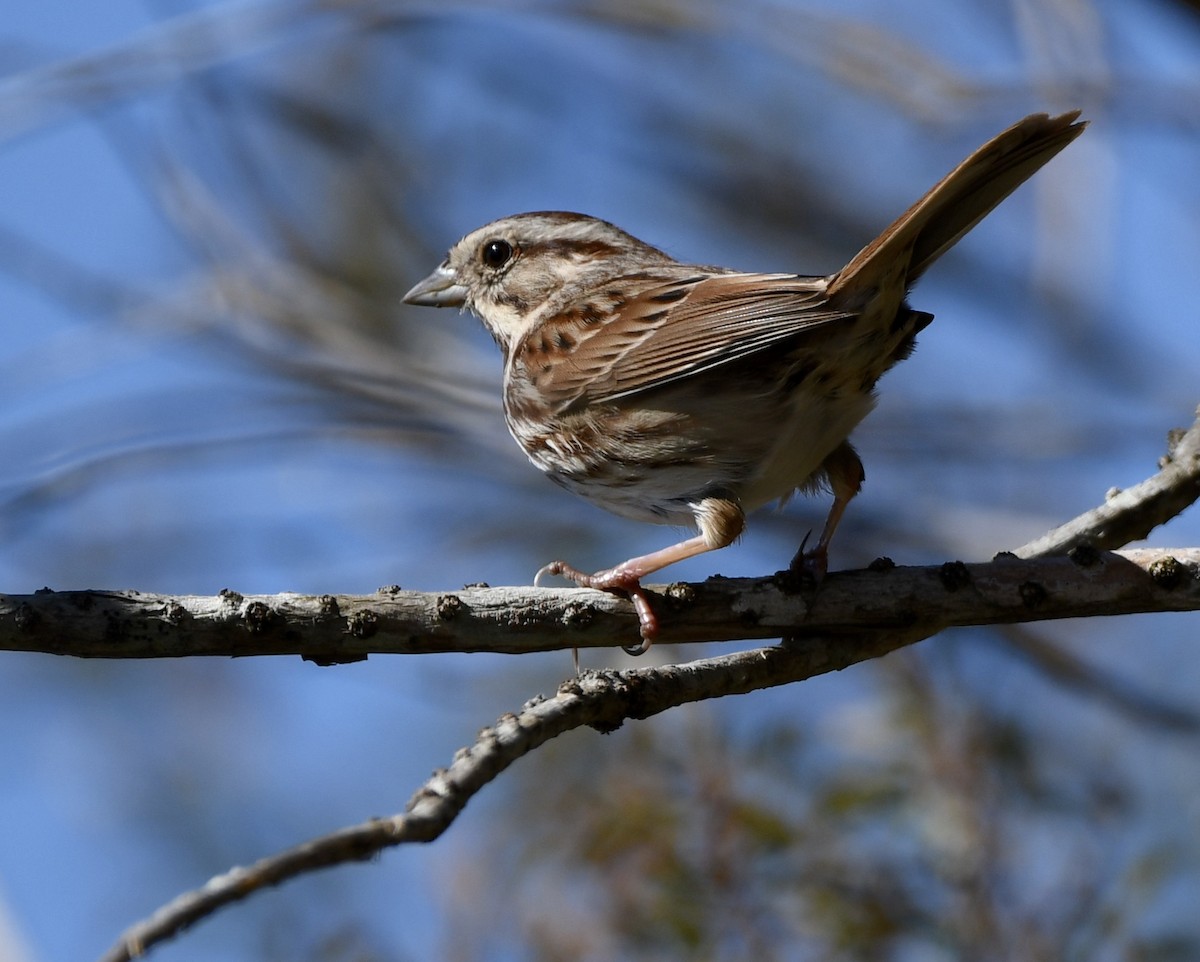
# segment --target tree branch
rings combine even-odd
[[[434,773],[412,796],[403,814],[349,827],[215,877],[200,889],[185,893],[126,931],[100,962],[126,962],[220,908],[262,888],[275,885],[306,872],[347,862],[371,858],[383,849],[408,842],[432,842],[448,828],[473,795],[518,759],[558,735],[587,724],[602,731],[616,730],[626,718],[644,719],[681,704],[784,684],[842,668],[921,639],[919,632],[867,633],[840,638],[823,638],[677,665],[621,672],[590,672],[564,683],[551,699],[534,698],[516,714],[508,714],[482,732],[472,746],[460,750],[449,767]]]
[[[1013,552],[1023,558],[1041,557],[1064,552],[1081,545],[1099,549],[1113,549],[1146,537],[1156,527],[1175,517],[1200,498],[1200,408],[1197,408],[1198,420],[1186,431],[1172,431],[1168,437],[1168,452],[1160,461],[1158,473],[1131,488],[1124,490],[1113,489],[1106,497],[1105,503],[1017,549]]]
[[[227,590],[216,596],[164,596],[131,591],[48,591],[27,595],[0,595],[0,648],[87,657],[132,658],[297,654],[321,664],[358,661],[370,655],[481,651],[513,653],[614,646],[638,637],[638,620],[627,600],[592,590],[470,587],[450,594],[385,589],[370,596],[242,595]],[[698,643],[917,627],[929,635],[948,627],[1016,623],[1091,616],[1200,609],[1200,549],[1145,549],[1108,553],[1079,549],[1066,557],[1022,559],[1006,553],[987,563],[902,568],[879,562],[869,569],[831,573],[816,592],[791,585],[785,573],[766,578],[712,579],[657,588],[656,606],[666,643]]]
[[[885,564],[829,576],[815,597],[789,592],[786,578],[723,580],[667,588],[663,630],[671,640],[716,640],[704,620],[713,613],[736,627],[736,636],[791,635],[783,644],[684,664],[622,672],[590,672],[564,683],[553,697],[528,701],[517,714],[505,715],[416,791],[402,814],[346,828],[216,877],[199,889],[183,894],[125,932],[101,962],[126,962],[231,902],[314,869],[370,858],[388,846],[433,840],[446,830],[474,794],[520,757],[565,731],[588,725],[605,732],[685,703],[795,682],[886,654],[956,624],[977,624],[1156,610],[1196,610],[1200,601],[1200,548],[1101,552],[1091,545],[1110,547],[1118,532],[1146,531],[1165,520],[1166,504],[1177,514],[1200,496],[1200,419],[1176,443],[1156,476],[1018,551],[1027,561],[1007,552],[988,564],[949,563],[938,568],[893,568]],[[386,641],[397,651],[443,650],[447,633],[474,622],[473,637],[508,638],[486,650],[521,651],[596,644],[593,625],[602,624],[606,644],[613,644],[613,626],[631,631],[636,622],[626,603],[595,592],[472,588],[452,597],[393,592],[391,598],[405,613],[388,610],[370,638],[374,652]],[[53,637],[63,626],[52,626],[49,599],[81,600],[95,595],[97,604],[134,604],[149,597],[109,593],[48,594],[0,599],[4,638],[13,637],[12,621],[25,620],[15,631]],[[268,643],[251,625],[264,621],[264,635],[304,631],[304,619],[286,615],[305,602],[298,595],[248,600],[225,592],[220,601],[227,610],[215,620],[244,620],[251,604],[262,604],[261,614],[239,629],[258,652]],[[306,617],[326,631],[317,648],[330,659],[365,656],[365,649],[347,647],[348,622],[366,608],[342,615],[342,601],[326,597]],[[167,610],[139,621],[146,637],[130,642],[128,627],[115,627],[109,646],[89,653],[111,655],[118,644],[143,643],[153,654],[169,654],[153,638],[171,634]],[[424,629],[407,635],[388,619],[415,616]],[[204,620],[185,607],[173,621]],[[517,609],[494,608],[506,597],[520,600]],[[1074,545],[1068,557],[1038,557]],[[286,628],[265,613],[279,609]],[[383,595],[362,602],[378,608]]]

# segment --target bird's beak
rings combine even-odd
[[[443,307],[447,306],[460,307],[464,305],[467,297],[467,289],[456,282],[454,271],[446,264],[442,264],[431,274],[412,288],[402,299],[407,303],[422,306]]]

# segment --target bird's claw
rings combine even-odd
[[[789,565],[789,572],[799,577],[802,582],[809,581],[818,586],[827,574],[828,564],[828,552],[826,543],[820,542],[810,551],[805,550],[811,531],[805,535],[795,555]]]
[[[535,576],[533,585],[538,586],[544,576],[559,576],[571,581],[579,586],[614,593],[628,598],[633,605],[639,621],[641,640],[640,644],[621,647],[628,655],[639,656],[648,651],[659,632],[659,622],[650,603],[648,594],[642,587],[638,576],[624,570],[619,566],[592,574],[587,574],[562,561],[554,561],[542,567]]]

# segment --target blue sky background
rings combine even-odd
[[[507,438],[498,412],[499,359],[472,317],[406,308],[396,300],[463,232],[523,209],[572,208],[605,217],[682,258],[760,270],[833,271],[972,148],[1028,111],[1082,106],[1093,127],[929,273],[912,302],[938,315],[914,357],[885,378],[880,407],[858,435],[869,481],[833,549],[835,568],[887,554],[904,564],[991,557],[1152,473],[1169,428],[1189,424],[1199,398],[1200,16],[1176,4],[755,3],[735,15],[720,5],[678,3],[675,29],[646,25],[620,5],[533,4],[503,13],[465,2],[418,15],[406,4],[347,4],[337,13],[296,5],[16,2],[0,29],[0,591],[102,587],[168,592],[368,592],[387,583],[432,590],[473,582],[524,583],[551,555],[598,567],[663,545],[675,533],[614,519],[543,482]],[[569,656],[390,658],[325,670],[290,659],[107,664],[8,654],[0,682],[0,924],[4,962],[93,958],[130,922],[215,873],[336,827],[393,811],[482,726],[568,673]],[[459,874],[509,798],[497,787],[437,844],[315,877],[253,899],[156,952],[162,960],[309,958],[339,933],[360,932],[380,958],[428,958],[445,948]],[[1120,716],[1068,696],[968,631],[958,633],[972,695],[1021,706],[1062,743],[1103,744],[1148,801],[1119,843],[1200,837],[1200,772],[1193,742],[1149,737]],[[1162,699],[1197,707],[1194,616],[1055,626],[1043,632]],[[872,686],[866,669],[706,710],[732,726],[787,711],[837,743],[837,719],[868,709]],[[773,572],[824,514],[823,501],[758,515],[738,547],[675,568],[672,579]],[[1200,882],[1190,875],[1147,915],[1187,926]],[[1195,510],[1154,535],[1154,544],[1200,545]],[[574,752],[620,752],[621,740],[578,736]]]

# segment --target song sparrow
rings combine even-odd
[[[411,305],[468,307],[481,320],[504,354],[504,408],[509,429],[534,464],[561,485],[626,518],[698,528],[698,536],[590,575],[557,560],[539,571],[628,596],[638,611],[643,642],[630,653],[646,651],[658,626],[640,579],[672,563],[728,545],[742,533],[747,512],[794,493],[828,487],[834,500],[817,544],[793,559],[793,568],[824,576],[830,537],[864,479],[863,466],[847,437],[875,404],[874,388],[882,373],[907,356],[932,315],[909,309],[904,297],[928,267],[1006,197],[1083,131],[1078,110],[1056,116],[1030,115],[983,145],[836,273],[829,276],[749,273],[679,262],[603,220],[568,212],[525,213],[495,221],[463,237],[436,270],[404,296]]]

